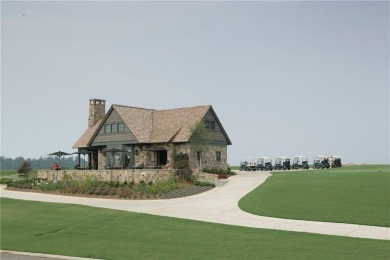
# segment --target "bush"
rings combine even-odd
[[[220,173],[219,175],[218,173],[218,179],[225,179],[229,178],[229,175],[224,173]]]
[[[230,167],[227,167],[229,168],[225,170],[223,169],[212,167],[214,168],[208,169],[210,168],[204,168],[202,171],[206,173],[216,174],[221,175],[219,174],[231,175],[235,175],[235,173],[231,171]],[[230,176],[225,177],[227,178]]]
[[[167,180],[158,180],[154,182],[148,181],[149,182],[142,181],[137,185],[132,181],[128,183],[110,182],[97,181],[93,178],[87,178],[86,180],[80,181],[72,180],[71,176],[65,176],[60,180],[53,180],[49,181],[46,179],[39,179],[37,178],[29,180],[25,178],[21,178],[16,176],[14,177],[7,176],[7,178],[2,178],[3,181],[8,183],[7,186],[23,189],[30,189],[46,191],[58,191],[63,193],[74,194],[103,195],[101,196],[118,196],[122,198],[132,198],[136,199],[157,197],[176,189],[180,187],[177,177],[172,177]],[[114,186],[119,186],[118,188]]]
[[[24,161],[21,165],[17,171],[17,172],[19,175],[23,175],[28,177],[28,173],[32,170],[30,162]]]
[[[199,179],[195,181],[195,185],[200,186],[206,186],[215,187],[215,183],[207,180]]]

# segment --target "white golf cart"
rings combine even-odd
[[[275,162],[274,169],[277,170],[289,170],[291,169],[290,158],[283,156],[275,158]]]
[[[328,156],[324,156],[323,155],[319,156],[316,156],[314,159],[313,164],[313,168],[316,169],[320,169],[329,168],[330,166],[328,158]]]
[[[298,169],[300,168],[305,169],[309,169],[309,165],[308,158],[307,156],[295,156],[293,160],[292,169]]]
[[[272,162],[272,158],[268,157],[260,157],[257,162],[257,167],[256,165],[257,170],[261,170],[272,171],[273,169]]]
[[[243,157],[241,160],[240,167],[240,171],[256,171],[256,163],[255,163],[253,158],[249,157]]]

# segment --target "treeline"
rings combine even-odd
[[[14,159],[5,157],[0,155],[0,170],[16,170],[26,161],[30,163],[32,168],[36,170],[41,169],[50,169],[51,165],[55,162],[60,163],[61,168],[72,169],[78,164],[78,157],[66,156],[62,156],[59,161],[59,158],[54,156],[46,157],[41,157],[38,159],[31,159],[22,157],[18,157]],[[81,156],[80,161],[81,165],[84,165],[84,161]]]

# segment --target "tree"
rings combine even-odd
[[[31,165],[30,162],[26,161],[24,161],[20,166],[18,170],[17,171],[19,175],[27,176],[27,180],[28,179],[28,175],[32,168],[31,169]]]
[[[210,142],[210,136],[207,131],[204,121],[203,120],[190,127],[191,137],[190,135],[189,143],[191,150],[195,151],[197,153],[198,165],[199,169],[203,168],[202,167],[202,154],[206,149],[208,146]]]
[[[173,164],[175,169],[175,173],[179,178],[187,181],[191,179],[192,171],[189,164],[189,155],[186,153],[181,153],[177,154],[174,154],[173,157],[174,164]]]

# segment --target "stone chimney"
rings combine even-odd
[[[88,127],[92,127],[93,126],[97,123],[99,119],[103,118],[105,115],[105,100],[99,99],[90,99],[89,106],[89,112]]]

